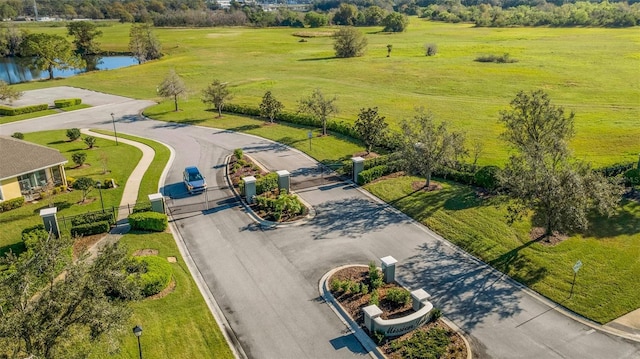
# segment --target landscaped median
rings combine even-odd
[[[381,358],[444,358],[459,359],[472,357],[470,347],[463,335],[450,328],[441,317],[442,313],[429,302],[430,296],[423,289],[410,292],[395,281],[395,259],[385,256],[382,260],[382,271],[372,262],[367,265],[348,265],[334,269],[324,275],[320,281],[319,289],[322,296],[338,316],[343,320],[370,355]]]

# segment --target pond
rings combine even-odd
[[[42,71],[29,68],[27,64],[28,59],[24,59],[8,57],[0,58],[0,80],[4,81],[11,84],[49,78],[49,71]],[[65,78],[89,71],[115,69],[139,64],[133,56],[92,56],[85,59],[87,63],[87,67],[80,69],[59,70],[54,69],[53,74],[55,78],[60,77]]]

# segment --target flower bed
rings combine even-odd
[[[395,283],[373,283],[370,274],[370,268],[362,266],[353,266],[339,270],[329,278],[330,289],[333,295],[354,321],[376,342],[383,353],[389,358],[436,358],[459,359],[467,358],[467,352],[465,343],[458,333],[454,332],[440,319],[435,320],[411,332],[398,337],[390,338],[384,338],[368,331],[364,326],[364,316],[361,309],[371,304],[376,304],[383,311],[381,319],[392,319],[405,316],[413,313],[411,301],[398,300],[398,293],[405,288]],[[396,300],[391,300],[389,294],[394,294]],[[378,290],[372,289],[379,285]]]

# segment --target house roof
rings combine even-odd
[[[15,177],[24,174],[56,165],[67,163],[67,160],[58,150],[5,136],[0,136],[0,180]]]

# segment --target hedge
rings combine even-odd
[[[169,285],[172,275],[172,267],[166,259],[156,256],[147,256],[143,257],[137,257],[136,260],[143,263],[146,271],[138,276],[137,280],[141,290],[141,294],[146,297],[159,293]]]
[[[88,213],[76,216],[71,219],[72,226],[76,226],[89,223],[96,222],[106,221],[112,224],[115,222],[113,214],[110,212],[101,213],[103,212],[95,212],[93,213]]]
[[[132,213],[151,212],[152,210],[151,202],[139,202],[138,204],[137,202],[132,211]]]
[[[630,169],[624,173],[624,179],[625,185],[630,187],[640,185],[640,169]]]
[[[39,242],[49,237],[49,233],[45,229],[44,224],[39,224],[34,226],[23,229],[21,234],[21,238],[24,243],[26,248],[32,248]]]
[[[474,180],[475,184],[488,190],[493,190],[497,188],[498,184],[498,180],[497,175],[500,169],[496,166],[484,166],[477,171],[474,176]]]
[[[368,183],[385,175],[390,173],[388,165],[379,165],[363,171],[359,173],[357,179],[358,185],[363,185]]]
[[[36,112],[46,110],[49,108],[48,104],[40,104],[38,105],[33,105],[21,107],[16,107],[0,106],[0,115],[9,116],[13,116],[28,113]]]
[[[0,213],[8,211],[14,209],[19,208],[24,205],[25,200],[24,197],[19,197],[13,199],[0,202]]]
[[[132,230],[150,231],[161,232],[167,228],[168,224],[168,220],[166,214],[155,212],[137,212],[139,213],[134,213],[129,216],[128,219]]]
[[[606,177],[612,177],[623,174],[629,170],[633,169],[635,162],[630,162],[626,163],[618,163],[604,167],[598,168],[594,170],[600,173]]]
[[[54,104],[56,108],[62,108],[69,107],[81,104],[81,99],[79,98],[72,98],[68,99],[62,99],[54,100]]]
[[[77,225],[72,227],[70,232],[73,237],[78,237],[108,232],[110,229],[110,225],[108,221],[97,221],[99,222],[94,222]]]

